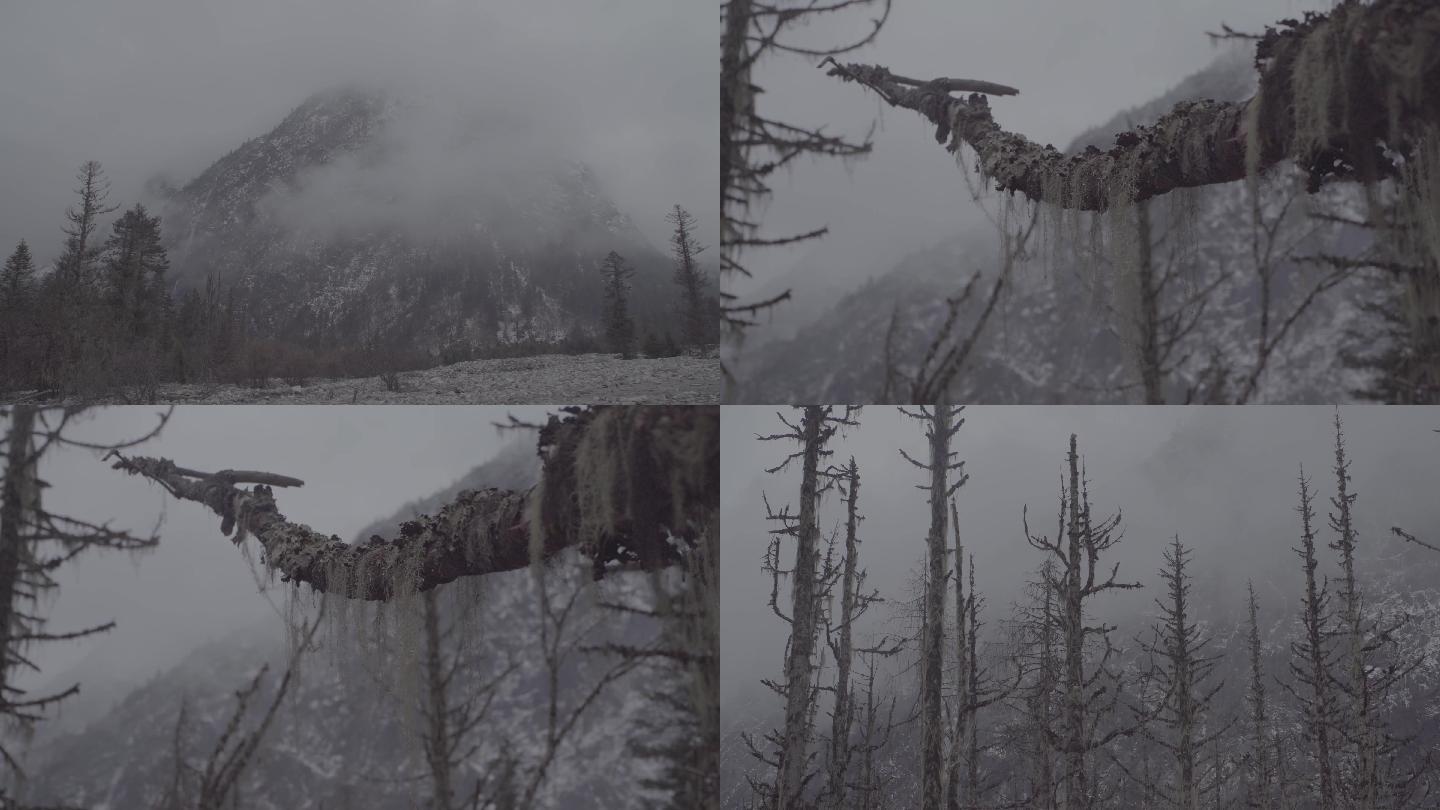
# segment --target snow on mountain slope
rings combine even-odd
[[[1110,264],[1126,250],[1122,240],[1107,247],[1107,261],[1087,260],[1089,223],[1058,220],[1045,211],[1028,248],[1030,258],[1005,296],[950,395],[957,401],[992,403],[1143,402],[1138,375],[1123,325],[1125,291]],[[946,299],[957,294],[975,270],[985,274],[959,320],[962,336],[978,314],[998,266],[996,233],[962,235],[904,257],[890,272],[853,291],[790,339],[760,345],[732,365],[738,381],[738,402],[878,401],[884,380],[886,336],[893,316],[892,356],[901,373],[913,373],[947,315]],[[1165,393],[1169,402],[1186,401],[1217,364],[1230,372],[1223,400],[1232,398],[1255,361],[1261,294],[1253,259],[1251,190],[1242,182],[1169,195],[1150,202],[1157,266],[1175,249],[1184,270],[1162,295],[1163,306],[1172,312],[1198,291],[1214,286],[1198,326],[1173,352],[1174,372]],[[1362,317],[1362,304],[1378,293],[1365,277],[1356,277],[1322,295],[1293,326],[1290,339],[1275,352],[1250,402],[1332,402],[1349,400],[1366,376],[1341,364],[1342,349],[1375,328]],[[1272,321],[1281,322],[1303,299],[1325,269],[1286,257],[1358,251],[1365,239],[1353,229],[1309,219],[1308,210],[1353,211],[1358,203],[1353,189],[1338,187],[1285,204],[1293,187],[1278,169],[1258,185],[1263,218],[1287,217],[1277,233],[1272,292]],[[1151,121],[1179,101],[1202,97],[1242,101],[1253,89],[1253,68],[1244,54],[1228,52],[1163,96],[1117,116],[1076,139],[1070,150],[1109,145],[1116,132]],[[1012,230],[1026,212],[1011,214]]]
[[[414,624],[415,605],[390,605],[381,610],[337,603],[327,606],[332,622],[319,633],[320,647],[303,660],[300,675],[239,787],[246,806],[260,810],[315,810],[333,808],[400,810],[422,806],[429,792],[416,718],[400,707],[414,704],[419,684],[416,638],[396,638],[377,648],[372,640],[378,626],[397,631]],[[234,694],[267,661],[272,669],[254,705],[266,706],[288,654],[284,630],[278,619],[208,643],[132,692],[80,732],[53,736],[29,754],[28,800],[107,810],[154,807],[173,774],[172,738],[183,700],[189,723],[184,756],[188,765],[202,767],[234,708]],[[539,640],[538,596],[532,572],[516,571],[456,582],[439,590],[443,622],[454,625],[467,664],[459,669],[451,695],[472,691],[509,661],[518,667],[502,684],[484,726],[472,737],[471,775],[483,773],[502,752],[517,755],[522,770],[536,762],[542,749],[548,689]],[[639,715],[653,710],[643,669],[610,685],[583,716],[541,793],[541,806],[553,810],[643,807],[645,794],[636,784],[656,771],[651,762],[634,758],[625,745]],[[599,607],[599,601],[635,603],[650,591],[644,576],[619,575],[592,585],[588,568],[557,561],[551,567],[551,589],[585,588],[575,617],[586,629],[582,644],[646,644],[658,630],[652,619]],[[530,486],[539,469],[531,441],[517,441],[446,489],[410,504],[359,533],[387,532],[419,511],[434,510],[461,489]],[[609,662],[602,653],[580,653],[561,671],[562,711],[579,699],[573,687],[586,687]]]
[[[408,98],[352,85],[311,96],[269,133],[246,142],[180,189],[168,192],[162,210],[176,284],[195,287],[214,277],[238,290],[249,320],[260,334],[321,345],[375,341],[433,352],[452,344],[486,345],[559,339],[576,327],[594,330],[599,318],[601,260],[613,249],[635,266],[633,305],[641,322],[666,317],[673,293],[669,264],[604,193],[590,168],[515,142],[522,137],[491,116],[453,108],[434,98]]]

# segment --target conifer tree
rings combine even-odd
[[[768,810],[792,810],[805,805],[804,789],[810,777],[811,746],[816,698],[815,661],[821,604],[826,589],[820,566],[819,531],[816,511],[822,487],[819,463],[832,453],[825,445],[842,427],[856,425],[851,406],[838,413],[833,406],[805,406],[798,424],[780,416],[785,432],[758,437],[765,441],[795,440],[801,447],[766,472],[778,473],[797,460],[802,464],[799,513],[792,513],[787,505],[777,513],[767,508],[769,518],[779,524],[767,553],[765,569],[774,579],[770,599],[771,609],[791,626],[783,680],[779,683],[766,682],[785,700],[784,729],[765,735],[774,753],[763,751],[753,738],[745,737],[753,755],[777,774],[772,785],[752,779],[752,788]],[[786,572],[780,565],[780,540],[784,536],[796,541],[794,564],[788,572],[791,578],[791,611],[788,616],[779,607],[779,581]]]
[[[1274,803],[1275,770],[1272,764],[1271,751],[1272,739],[1267,712],[1265,681],[1258,621],[1259,610],[1252,582],[1247,581],[1248,603],[1247,641],[1249,685],[1246,697],[1249,709],[1250,731],[1250,750],[1247,754],[1247,805],[1256,810],[1272,810]]]
[[[1191,611],[1190,577],[1186,570],[1191,552],[1182,545],[1177,535],[1164,555],[1165,564],[1160,573],[1166,587],[1165,599],[1154,600],[1161,614],[1150,641],[1140,643],[1141,650],[1152,660],[1145,677],[1157,690],[1161,699],[1150,717],[1153,723],[1145,729],[1145,738],[1170,754],[1174,771],[1170,780],[1145,785],[1147,790],[1166,799],[1167,804],[1180,810],[1190,810],[1199,806],[1203,792],[1216,787],[1222,774],[1213,770],[1208,776],[1201,771],[1200,754],[1230,727],[1213,720],[1212,704],[1224,682],[1212,681],[1218,657],[1204,654],[1211,639],[1198,628]]]
[[[929,808],[940,808],[945,767],[942,701],[942,677],[944,658],[945,581],[949,569],[946,541],[946,507],[952,495],[968,478],[963,471],[963,462],[955,462],[950,442],[965,421],[958,416],[964,409],[942,403],[903,412],[925,423],[929,450],[928,462],[917,461],[901,450],[902,457],[930,475],[929,485],[918,485],[929,493],[930,527],[927,537],[927,570],[925,580],[925,598],[921,632],[921,708],[921,784],[922,806]]]
[[[26,242],[22,238],[0,271],[0,310],[7,314],[7,320],[24,311],[32,302],[35,269],[31,252]]]
[[[680,290],[680,302],[683,342],[688,347],[700,347],[706,342],[706,335],[710,327],[705,297],[705,280],[703,270],[698,266],[697,257],[705,248],[696,241],[694,234],[696,219],[679,205],[675,205],[673,211],[665,218],[675,226],[670,241],[675,264],[674,280]]]
[[[0,434],[0,560],[0,717],[9,729],[29,734],[43,718],[45,712],[80,691],[78,684],[39,695],[16,686],[15,675],[22,670],[35,668],[29,648],[36,644],[72,640],[106,632],[115,627],[114,621],[62,632],[47,632],[45,617],[35,609],[58,589],[57,568],[77,556],[96,549],[135,551],[153,547],[159,538],[139,536],[49,511],[44,502],[45,483],[40,476],[40,460],[49,449],[67,446],[101,450],[133,444],[157,435],[169,416],[163,413],[156,428],[133,441],[104,446],[75,440],[66,435],[67,428],[82,411],[75,409],[40,410],[25,404],[0,411],[5,429]],[[0,775],[19,774],[21,769],[13,753],[0,740]],[[11,807],[0,782],[0,807]]]
[[[608,348],[626,359],[633,358],[635,351],[635,326],[629,311],[628,299],[630,288],[629,280],[635,272],[616,251],[612,251],[605,257],[602,273],[604,284],[604,304],[603,319]]]
[[[1315,574],[1318,564],[1313,526],[1313,497],[1302,469],[1299,479],[1299,505],[1297,509],[1302,522],[1301,545],[1295,551],[1300,558],[1305,579],[1305,588],[1302,598],[1302,637],[1291,644],[1292,658],[1290,667],[1294,682],[1283,682],[1283,686],[1296,700],[1302,711],[1304,736],[1311,747],[1310,754],[1315,766],[1318,810],[1333,810],[1337,807],[1334,750],[1335,743],[1336,703],[1331,677],[1334,660],[1331,643],[1333,632],[1328,590]]]
[[[81,185],[74,191],[79,198],[78,206],[73,206],[66,210],[67,225],[63,229],[66,236],[64,251],[57,263],[58,280],[65,287],[74,290],[88,289],[95,282],[95,269],[100,250],[95,242],[99,229],[99,218],[118,209],[118,205],[107,205],[110,183],[99,162],[91,160],[83,163],[76,178]]]
[[[143,205],[137,204],[122,215],[113,225],[113,233],[104,243],[106,293],[115,316],[126,331],[135,336],[156,333],[168,305],[163,301],[167,296],[163,278],[170,263],[161,242],[160,221],[158,216],[149,216]]]
[[[1049,585],[1056,593],[1055,621],[1059,631],[1061,668],[1058,674],[1060,698],[1060,729],[1042,728],[1061,756],[1062,806],[1069,810],[1087,810],[1095,806],[1091,755],[1117,738],[1135,733],[1136,726],[1117,723],[1113,717],[1120,698],[1119,678],[1108,668],[1115,649],[1110,641],[1111,625],[1091,623],[1087,608],[1094,598],[1109,591],[1139,588],[1141,584],[1117,581],[1118,562],[1105,575],[1100,558],[1121,540],[1120,513],[1099,520],[1093,517],[1087,482],[1080,467],[1076,438],[1072,433],[1067,457],[1068,487],[1062,482],[1057,533],[1054,539],[1032,533],[1024,517],[1024,533],[1032,546],[1054,557],[1057,566]]]

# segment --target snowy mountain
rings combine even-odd
[[[594,330],[601,309],[599,265],[610,250],[618,251],[635,269],[633,300],[640,322],[664,316],[673,294],[669,264],[604,193],[590,168],[517,141],[525,139],[502,120],[438,100],[351,86],[316,94],[297,107],[274,129],[241,145],[181,188],[165,190],[162,209],[173,274],[179,287],[202,285],[212,277],[237,291],[253,326],[263,335],[313,344],[351,344],[362,341],[438,353],[445,347],[559,340],[576,327]]]
[[[1144,401],[1126,323],[1136,319],[1124,273],[1116,267],[1134,253],[1135,211],[1107,214],[1094,229],[1088,217],[1042,211],[1020,267],[951,393],[953,400],[999,404],[1080,401],[1099,403]],[[903,258],[891,271],[851,292],[790,338],[759,345],[731,366],[739,380],[738,402],[880,401],[888,340],[896,369],[912,375],[948,315],[946,299],[957,295],[974,272],[983,274],[958,321],[962,338],[979,313],[999,266],[997,234],[993,228],[957,236]],[[1163,311],[1194,313],[1198,294],[1208,290],[1203,314],[1169,359],[1174,367],[1164,394],[1170,403],[1202,398],[1216,366],[1228,372],[1222,401],[1234,398],[1255,362],[1262,294],[1254,259],[1252,190],[1243,182],[1170,194],[1149,204],[1156,267],[1172,261],[1180,270],[1161,295]],[[1361,304],[1378,293],[1365,278],[1355,277],[1319,297],[1292,326],[1290,336],[1273,354],[1250,401],[1329,402],[1348,400],[1366,378],[1340,364],[1342,348],[1375,328],[1362,317]],[[1283,219],[1275,234],[1270,289],[1272,323],[1278,323],[1300,304],[1325,269],[1296,259],[1318,253],[1355,253],[1365,239],[1351,228],[1309,218],[1312,211],[1353,213],[1359,204],[1355,190],[1337,187],[1312,196],[1294,190],[1293,179],[1277,170],[1257,184],[1262,221]],[[1110,144],[1117,132],[1152,121],[1179,101],[1200,98],[1240,101],[1253,93],[1253,68],[1245,54],[1228,52],[1160,98],[1123,113],[1076,138],[1069,151]],[[1007,213],[1011,233],[1028,222],[1028,211],[1019,205]]]
[[[423,681],[416,604],[375,606],[330,603],[318,650],[311,652],[239,788],[245,806],[258,809],[354,808],[394,810],[422,806],[428,795],[428,773],[420,740],[423,724],[402,706],[415,706]],[[247,717],[253,727],[286,666],[288,643],[279,617],[194,650],[181,663],[134,690],[83,730],[42,741],[28,758],[28,798],[37,803],[92,808],[154,807],[174,774],[174,734],[183,701],[188,719],[182,756],[188,765],[202,768],[234,709],[234,694],[267,662],[271,670]],[[503,753],[516,756],[522,774],[541,757],[548,690],[539,637],[540,615],[534,576],[525,570],[453,582],[438,592],[443,626],[455,627],[449,652],[465,660],[450,691],[452,696],[470,694],[508,663],[517,669],[502,680],[486,721],[470,738],[478,747],[462,783],[493,768]],[[647,796],[635,784],[656,771],[653,763],[633,757],[625,746],[640,713],[654,712],[643,668],[610,685],[584,714],[569,744],[563,747],[541,794],[541,807],[563,810],[595,807],[640,808]],[[592,585],[588,568],[552,563],[550,589],[584,588],[577,612],[585,644],[644,644],[655,635],[656,625],[646,617],[601,608],[598,601],[636,603],[650,592],[648,580],[620,575]],[[524,487],[535,482],[538,466],[531,441],[514,444],[443,491],[405,507],[360,533],[386,532],[419,511],[433,510],[460,490],[487,486]],[[586,688],[610,660],[601,653],[579,653],[561,671],[562,712],[580,698],[573,687]]]

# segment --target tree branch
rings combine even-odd
[[[1289,158],[1310,172],[1310,190],[1337,179],[1373,180],[1396,173],[1394,155],[1405,155],[1416,140],[1440,126],[1440,61],[1426,56],[1440,51],[1440,6],[1427,0],[1380,0],[1367,4],[1350,1],[1325,14],[1307,14],[1302,21],[1283,19],[1258,39],[1256,60],[1260,87],[1254,98],[1238,104],[1208,100],[1181,102],[1152,126],[1141,126],[1116,136],[1116,146],[1104,153],[1093,147],[1073,157],[1003,129],[994,119],[985,96],[951,97],[946,82],[918,84],[879,65],[829,63],[828,75],[862,84],[878,93],[891,106],[915,110],[937,126],[936,138],[954,153],[962,143],[976,150],[981,171],[1002,191],[1019,192],[1030,199],[1069,209],[1099,211],[1161,195],[1176,189],[1232,182]]]
[[[252,534],[264,548],[266,566],[281,573],[283,581],[305,582],[320,591],[358,599],[384,601],[436,587],[462,577],[520,569],[574,545],[593,561],[597,578],[617,566],[664,567],[679,559],[670,538],[692,539],[705,514],[718,509],[718,408],[709,407],[598,407],[555,418],[541,431],[540,448],[544,463],[541,484],[526,492],[491,489],[463,492],[436,514],[401,524],[398,537],[351,544],[286,519],[278,510],[270,486],[262,483],[247,490],[232,485],[236,474],[251,480],[298,481],[265,473],[194,474],[165,459],[124,456],[115,451],[114,468],[158,482],[176,497],[204,504],[222,518],[222,532],[240,542]]]

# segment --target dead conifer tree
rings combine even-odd
[[[33,645],[78,639],[112,630],[116,624],[109,622],[77,630],[55,633],[45,631],[44,600],[58,589],[57,571],[62,565],[80,555],[93,550],[141,551],[157,545],[158,535],[140,536],[47,510],[42,495],[47,485],[40,476],[40,465],[47,451],[64,447],[106,451],[142,443],[158,434],[168,419],[168,412],[160,414],[155,428],[131,441],[102,445],[74,439],[66,433],[82,409],[42,410],[26,405],[16,405],[0,411],[7,423],[0,437],[0,453],[4,466],[0,489],[0,717],[22,734],[31,732],[47,711],[80,691],[79,683],[50,694],[32,695],[15,683],[22,671],[38,671],[28,652]],[[14,754],[0,739],[0,803],[5,802],[6,783],[20,780],[22,774]]]
[[[1223,775],[1214,762],[1208,774],[1202,771],[1201,752],[1216,743],[1231,725],[1214,721],[1212,706],[1215,697],[1223,687],[1223,681],[1212,681],[1219,656],[1205,654],[1211,638],[1201,631],[1191,614],[1190,577],[1186,570],[1191,552],[1182,545],[1177,534],[1164,555],[1165,565],[1160,574],[1166,585],[1166,598],[1154,600],[1160,611],[1160,620],[1152,629],[1152,639],[1140,642],[1140,649],[1149,658],[1149,667],[1142,677],[1153,692],[1159,692],[1158,706],[1144,711],[1143,733],[1147,742],[1153,742],[1171,755],[1171,779],[1146,783],[1145,789],[1178,810],[1197,810],[1206,791],[1217,791]]]
[[[846,511],[845,547],[840,578],[841,602],[838,623],[827,628],[826,636],[836,667],[826,785],[823,793],[827,807],[837,810],[845,806],[848,793],[850,763],[854,748],[851,739],[855,710],[851,679],[855,649],[853,635],[854,624],[879,597],[876,592],[863,592],[865,572],[858,564],[859,545],[858,524],[863,518],[858,512],[858,496],[860,485],[858,465],[852,455],[846,466],[829,474],[836,480],[845,499]]]
[[[1336,727],[1344,748],[1341,767],[1337,769],[1338,788],[1350,807],[1362,810],[1403,806],[1411,795],[1410,788],[1418,773],[1399,774],[1395,756],[1402,743],[1391,734],[1383,714],[1393,692],[1422,662],[1424,656],[1406,657],[1399,652],[1394,634],[1406,623],[1406,616],[1386,624],[1367,617],[1357,571],[1357,533],[1352,510],[1358,496],[1352,489],[1341,418],[1337,409],[1333,422],[1335,434],[1333,471],[1336,479],[1336,494],[1330,499],[1334,510],[1329,515],[1329,526],[1337,535],[1329,547],[1339,555],[1341,574],[1339,596],[1341,600],[1340,627],[1335,631],[1342,639],[1338,671],[1331,676],[1340,704],[1342,722]]]
[[[888,746],[894,727],[895,697],[891,697],[882,722],[881,716],[883,697],[877,701],[875,689],[876,681],[875,665],[878,658],[885,657],[894,653],[882,651],[883,644],[865,650],[866,672],[863,678],[865,686],[865,704],[862,728],[858,750],[861,759],[859,777],[850,785],[856,799],[849,805],[857,810],[883,810],[887,805],[884,799],[884,790],[890,780],[877,766],[876,755]]]
[[[780,415],[785,432],[756,437],[763,441],[795,441],[801,446],[766,472],[777,474],[799,459],[801,470],[799,514],[790,512],[788,504],[777,513],[766,504],[768,518],[778,524],[767,551],[765,569],[772,576],[771,609],[790,626],[783,681],[766,683],[785,700],[784,726],[779,732],[765,735],[773,751],[773,755],[761,750],[753,738],[745,738],[754,756],[777,772],[774,785],[751,781],[762,803],[773,810],[786,810],[806,806],[806,787],[814,774],[811,769],[814,710],[816,705],[815,658],[825,587],[820,569],[819,532],[816,511],[822,487],[820,462],[833,453],[825,446],[842,427],[856,425],[854,408],[846,405],[842,411],[830,406],[805,406],[798,424]],[[780,541],[788,536],[797,542],[793,567],[786,571],[780,564]],[[788,615],[779,608],[779,582],[788,573],[791,580],[791,609]]]
[[[1040,565],[1035,579],[1026,583],[1027,601],[1020,606],[1014,629],[1019,700],[1014,702],[1014,709],[1019,718],[1017,733],[1014,737],[1025,763],[1020,775],[1023,783],[1014,790],[1025,806],[1038,810],[1056,810],[1058,790],[1056,768],[1058,735],[1053,732],[1055,708],[1058,704],[1061,662],[1059,658],[1060,642],[1054,585],[1058,581],[1055,558],[1047,555]]]
[[[950,502],[950,515],[955,544],[954,588],[956,609],[955,655],[955,694],[950,733],[950,743],[945,790],[945,807],[949,810],[957,810],[961,799],[960,788],[962,757],[962,742],[966,735],[966,725],[973,717],[968,680],[971,674],[971,667],[967,665],[967,656],[974,653],[967,641],[967,605],[964,594],[964,553],[958,523],[958,510],[953,498]],[[972,590],[973,594],[973,573],[972,569]]]
[[[1061,755],[1062,809],[1087,810],[1094,806],[1090,767],[1090,755],[1120,737],[1133,734],[1137,726],[1117,723],[1115,715],[1121,692],[1119,679],[1108,667],[1115,650],[1109,638],[1114,626],[1088,623],[1086,605],[1100,595],[1117,590],[1140,588],[1142,584],[1117,581],[1118,563],[1114,564],[1107,575],[1101,573],[1101,555],[1113,548],[1124,534],[1120,529],[1121,513],[1102,519],[1094,518],[1088,492],[1088,481],[1082,474],[1075,435],[1071,434],[1068,455],[1068,486],[1062,482],[1057,533],[1054,538],[1033,534],[1028,527],[1028,506],[1023,518],[1025,535],[1032,546],[1053,556],[1057,567],[1051,585],[1057,595],[1056,621],[1061,642],[1062,670],[1059,675],[1061,703],[1061,729],[1044,729]],[[1094,657],[1086,654],[1098,646]]]
[[[784,0],[727,0],[722,5],[720,113],[721,281],[750,277],[740,255],[747,249],[790,244],[822,237],[828,230],[822,226],[807,232],[776,237],[763,236],[757,210],[771,194],[770,178],[800,157],[817,155],[852,158],[869,153],[869,139],[854,141],[825,134],[821,128],[794,124],[762,114],[756,103],[763,90],[754,76],[755,66],[768,56],[787,54],[808,57],[838,55],[872,42],[888,17],[892,0],[845,0],[818,6]],[[819,18],[865,8],[879,9],[871,29],[853,42],[817,50],[791,41],[792,34]],[[790,298],[789,290],[765,300],[744,302],[721,285],[721,335],[737,341],[757,315]]]
[[[1258,620],[1259,609],[1252,582],[1247,580],[1248,603],[1247,642],[1249,684],[1246,697],[1250,724],[1249,747],[1246,757],[1247,771],[1246,776],[1247,806],[1259,810],[1274,810],[1276,774],[1271,760],[1272,735],[1267,714],[1265,680]]]
[[[1281,683],[1301,707],[1304,733],[1315,768],[1318,804],[1319,810],[1333,810],[1337,807],[1334,751],[1335,725],[1338,719],[1336,703],[1330,678],[1334,656],[1331,649],[1332,625],[1328,591],[1323,582],[1317,582],[1316,570],[1318,566],[1313,527],[1313,497],[1302,469],[1299,478],[1300,502],[1297,511],[1302,519],[1301,547],[1294,549],[1301,560],[1305,579],[1301,616],[1303,636],[1291,644],[1292,659],[1289,667],[1294,680]]]
[[[418,697],[417,705],[403,707],[419,718],[418,728],[431,787],[430,810],[456,810],[471,806],[493,788],[493,779],[477,779],[467,788],[462,782],[464,766],[480,749],[475,732],[483,725],[501,685],[519,666],[512,661],[499,665],[486,661],[477,661],[467,655],[471,640],[457,633],[457,621],[446,621],[436,589],[422,593],[422,659],[420,665],[423,690]],[[457,686],[457,679],[467,668],[482,666],[495,674],[462,693]],[[471,610],[475,605],[456,605],[455,611]]]
[[[963,424],[963,406],[949,406],[943,400],[935,405],[902,412],[924,423],[928,448],[928,462],[918,461],[901,449],[900,454],[910,463],[928,474],[930,483],[916,486],[929,493],[930,525],[927,537],[927,564],[924,585],[924,608],[920,638],[921,803],[924,808],[940,808],[943,797],[943,785],[946,773],[944,749],[945,729],[942,699],[944,655],[945,581],[948,574],[946,535],[946,506],[954,492],[969,478],[963,471],[963,461],[955,461],[950,442]]]

